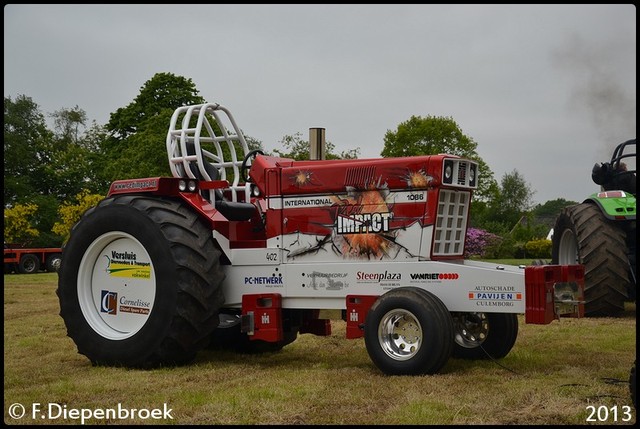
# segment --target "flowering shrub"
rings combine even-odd
[[[496,235],[479,228],[468,228],[466,237],[465,238],[465,248],[464,257],[468,258],[472,256],[477,256],[482,257],[486,254],[487,248],[498,243],[501,238]]]
[[[551,258],[552,246],[552,241],[545,239],[539,239],[537,240],[531,240],[525,244],[525,249],[527,253],[527,256],[535,258]]]

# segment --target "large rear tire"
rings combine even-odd
[[[512,349],[516,341],[518,333],[518,322],[517,315],[509,313],[453,313],[455,340],[453,356],[457,358],[476,360],[483,359],[497,359],[505,357]]]
[[[365,345],[371,360],[386,375],[407,375],[434,374],[441,370],[450,358],[453,347],[453,324],[450,314],[442,301],[430,292],[413,288],[400,288],[388,292],[378,298],[369,311],[365,321]]]
[[[176,365],[190,362],[199,350],[208,344],[211,334],[218,324],[218,311],[224,301],[221,284],[224,277],[219,264],[220,252],[212,238],[211,231],[193,211],[178,201],[144,196],[129,196],[106,199],[87,211],[73,229],[70,239],[65,247],[59,274],[58,296],[61,316],[64,320],[68,334],[75,342],[79,353],[88,357],[93,364],[146,368],[164,365]]]
[[[556,220],[552,243],[552,264],[583,264],[585,268],[585,317],[610,317],[619,316],[624,310],[624,304],[631,286],[629,276],[629,263],[626,251],[625,233],[605,218],[600,209],[593,204],[583,203],[564,208]]]

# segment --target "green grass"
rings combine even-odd
[[[362,338],[353,340],[345,339],[345,322],[332,319],[332,335],[327,338],[304,334],[280,352],[261,355],[245,355],[209,350],[202,351],[190,366],[144,370],[92,366],[86,358],[78,353],[60,318],[56,293],[57,275],[44,273],[32,275],[4,275],[4,388],[5,424],[80,424],[80,420],[69,415],[49,419],[36,412],[33,419],[33,403],[44,409],[50,404],[55,410],[136,408],[171,408],[172,419],[112,418],[89,419],[86,424],[314,424],[361,425],[384,424],[448,425],[565,424],[569,425],[600,424],[630,425],[636,423],[635,410],[631,408],[632,419],[624,422],[623,407],[631,406],[628,382],[629,372],[635,358],[636,336],[635,305],[630,305],[622,318],[563,319],[547,325],[526,325],[521,315],[518,340],[510,354],[498,361],[470,361],[451,359],[440,374],[429,376],[384,376],[370,361]],[[610,412],[607,421],[587,422],[590,407],[606,407]],[[9,411],[15,402],[25,406],[26,415],[19,419],[10,418]],[[611,410],[618,412],[616,421]]]

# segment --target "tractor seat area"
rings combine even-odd
[[[246,202],[238,202],[230,201],[225,198],[223,192],[219,189],[214,190],[215,196],[215,208],[226,218],[231,221],[248,221],[258,213],[258,209],[254,204]],[[205,159],[204,168],[211,180],[219,180],[219,171],[214,165],[207,162],[203,152],[201,157]],[[201,173],[196,162],[191,162],[189,166],[194,176],[200,180],[207,180]],[[208,192],[203,190],[203,197],[208,198]]]

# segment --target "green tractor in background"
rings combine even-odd
[[[601,191],[593,194],[581,203],[564,208],[556,220],[553,232],[552,245],[552,264],[583,264],[585,268],[585,317],[618,317],[624,310],[625,301],[635,301],[636,291],[636,140],[632,139],[620,144],[615,148],[610,162],[595,164],[592,171],[592,180],[601,187]]]
[[[585,268],[584,284],[585,288],[585,317],[614,317],[623,313],[625,302],[636,301],[636,140],[632,139],[618,145],[615,149],[609,163],[596,163],[592,170],[592,180],[601,187],[601,192],[595,193],[579,204],[564,208],[556,220],[553,232],[552,245],[552,264],[583,264]],[[636,382],[636,361],[634,361],[629,375],[629,389],[633,406],[637,409]]]

